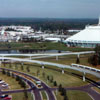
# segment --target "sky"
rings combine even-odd
[[[98,18],[100,15],[100,0],[0,0],[0,17],[23,17],[40,18]]]

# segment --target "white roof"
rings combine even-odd
[[[78,42],[82,42],[80,41],[85,42],[100,42],[100,25],[96,25],[98,26],[88,26],[83,30],[76,34],[72,36],[67,39],[65,40],[67,41],[69,41],[72,42],[70,41],[75,42],[73,41]]]
[[[62,39],[58,38],[45,38],[45,40],[54,41],[60,41]]]

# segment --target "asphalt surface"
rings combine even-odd
[[[39,89],[37,89],[33,83],[25,78],[21,77],[30,85],[31,88],[26,90],[20,90],[6,91],[0,91],[0,92],[4,94],[9,93],[17,93],[27,91],[29,92],[32,91],[35,97],[35,100],[42,100],[40,93],[40,91],[44,91],[43,90],[47,92],[49,100],[55,100],[55,98],[52,92],[53,91],[54,91],[59,88],[51,88],[46,85],[42,82],[42,84],[43,88]],[[72,90],[78,90],[83,91],[89,94],[89,97],[90,95],[92,99],[95,100],[100,100],[100,94],[96,92],[96,91],[91,88],[94,87],[94,84],[92,83],[84,86],[75,87],[65,88],[67,91]],[[30,77],[31,78],[33,78],[35,80],[40,80],[32,76],[21,72],[15,71],[8,69],[3,68],[3,69],[8,70],[10,71],[19,73]],[[99,81],[98,83],[100,83]]]
[[[33,88],[33,92],[35,97],[35,100],[42,100],[40,93],[40,90],[33,84],[35,83],[30,82],[30,81],[23,77],[22,77],[26,82],[27,80],[27,83],[31,86],[29,87]],[[54,94],[53,94],[51,89],[48,87],[50,86],[48,86],[43,82],[41,80],[43,89],[41,90],[43,90],[47,93],[48,97],[49,100],[55,100],[55,98]],[[11,70],[12,69],[0,68],[1,69],[3,69],[14,72],[19,73],[21,74],[29,77],[36,81],[41,81],[35,77],[32,76],[25,73],[20,72]],[[11,91],[7,91],[7,93],[10,92],[11,94]],[[15,92],[17,92],[16,89]],[[5,91],[5,93],[6,93],[6,92]]]

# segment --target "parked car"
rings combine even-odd
[[[0,98],[4,98],[9,96],[8,95],[1,95]]]

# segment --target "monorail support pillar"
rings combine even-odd
[[[62,74],[64,74],[64,69],[62,69]]]
[[[31,55],[30,57],[30,61],[32,59]]]
[[[4,56],[2,56],[2,62],[4,62]]]
[[[44,69],[44,65],[42,65],[42,69]]]
[[[79,55],[78,53],[77,58],[80,58],[80,54]]]
[[[85,78],[86,73],[84,71],[83,78],[84,83],[86,79]]]
[[[58,61],[58,56],[56,56],[56,60]]]

